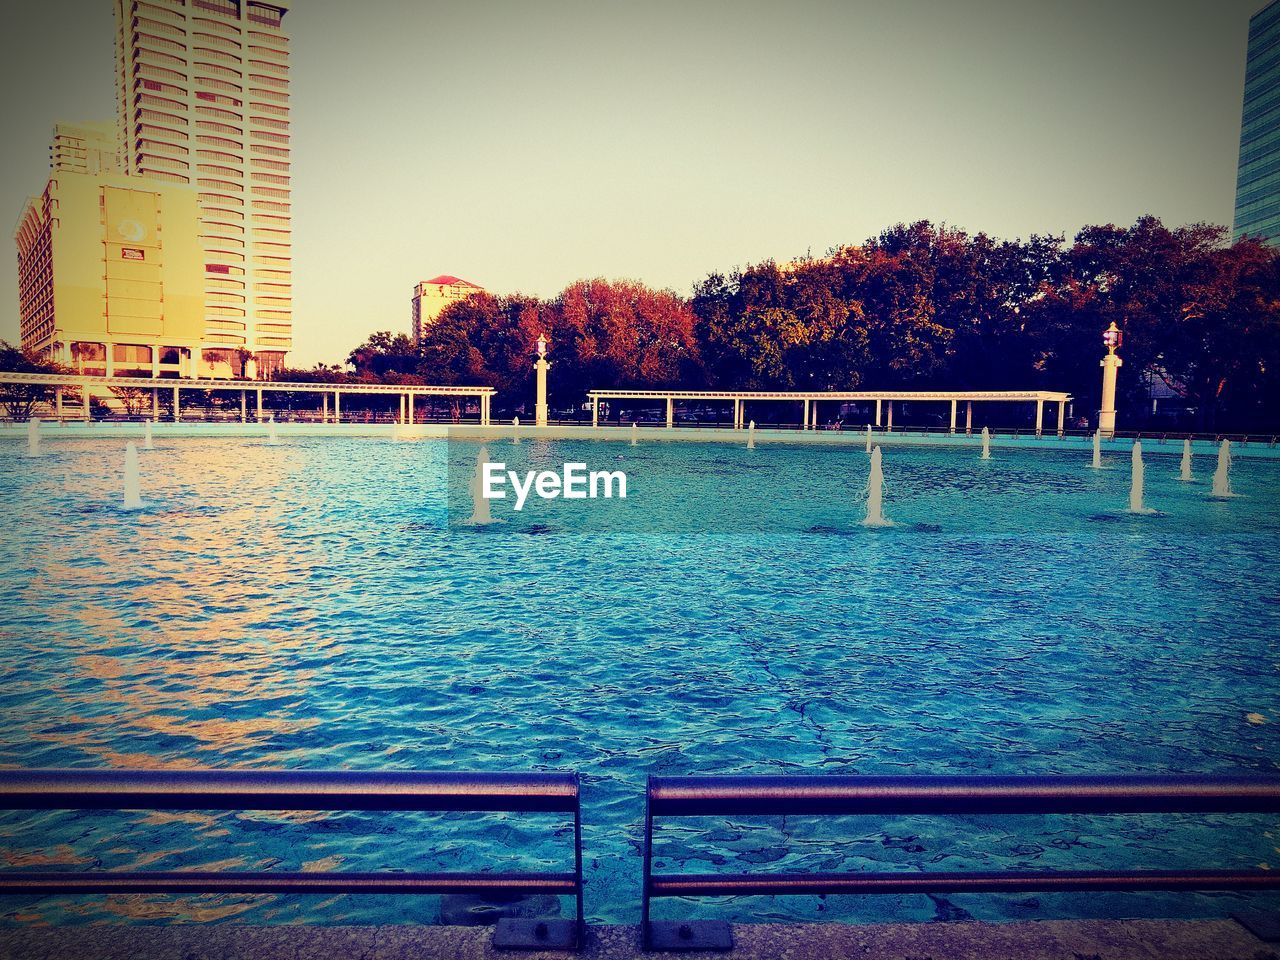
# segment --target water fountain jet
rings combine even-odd
[[[513,446],[521,443],[519,432],[520,423],[518,415],[512,419],[513,432],[512,439]]]
[[[267,441],[267,445],[278,445],[278,438],[274,414],[268,418],[267,425],[267,430],[268,434]]]
[[[1101,435],[1100,430],[1096,430],[1093,436],[1093,450],[1091,466],[1094,469],[1102,469],[1101,446]]]
[[[152,432],[152,421],[148,420],[144,422],[144,429],[143,450],[153,450],[154,446]]]
[[[981,441],[982,445],[980,459],[987,460],[991,459],[990,446],[990,432],[987,426],[983,426],[981,433]]]
[[[1131,466],[1132,474],[1129,498],[1129,512],[1133,514],[1150,514],[1156,512],[1144,506],[1144,478],[1145,472],[1140,441],[1135,441],[1132,449]]]
[[[748,430],[747,449],[755,449],[755,444],[754,436],[755,430],[755,420],[750,420],[748,426]]]
[[[872,436],[872,427],[869,423],[866,428],[866,433],[865,450],[867,454],[871,454],[873,449]]]
[[[637,422],[633,420],[631,424],[630,439],[630,444],[633,448],[638,445],[638,427]]]
[[[1215,472],[1212,481],[1211,495],[1216,498],[1229,498],[1233,496],[1230,485],[1230,471],[1232,463],[1232,457],[1229,440],[1223,439],[1220,445]]]
[[[476,470],[469,486],[473,505],[473,512],[467,523],[470,525],[481,526],[490,524],[494,522],[491,516],[489,501],[483,496],[484,474],[484,468],[488,462],[487,446],[482,445],[477,456]]]
[[[134,442],[129,442],[126,447],[123,482],[124,488],[124,497],[123,506],[125,510],[139,510],[143,506],[140,494],[139,460],[137,447]]]
[[[1185,482],[1189,482],[1193,480],[1192,466],[1192,446],[1190,438],[1186,438],[1184,442],[1179,479]]]
[[[33,417],[28,420],[27,445],[27,457],[38,457],[41,455],[40,446],[40,422],[38,418]]]
[[[873,449],[871,456],[870,469],[867,490],[867,509],[863,525],[870,527],[885,527],[894,525],[883,514],[883,492],[884,484],[881,447],[877,445]]]

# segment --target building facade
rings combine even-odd
[[[198,197],[204,302],[203,360],[206,372],[219,376],[256,375],[267,378],[280,368],[292,344],[292,289],[290,147],[289,40],[284,27],[288,0],[115,0],[117,28],[117,86],[122,170],[127,174],[192,188]]]
[[[56,123],[50,149],[50,168],[55,171],[68,171],[86,174],[113,173],[119,171],[118,157],[119,145],[115,126],[112,122],[68,123]]]
[[[411,331],[414,342],[419,343],[425,328],[435,321],[447,305],[463,300],[475,293],[483,291],[483,287],[450,275],[442,275],[429,280],[421,282],[415,286],[411,302]]]
[[[1233,237],[1237,239],[1245,235],[1259,237],[1273,243],[1280,241],[1280,0],[1274,1],[1253,16],[1250,21]]]
[[[84,173],[70,169],[78,160],[56,167],[43,194],[27,202],[17,229],[21,346],[90,375],[189,376],[196,374],[204,331],[203,258],[198,235],[197,197],[194,189],[111,172]]]

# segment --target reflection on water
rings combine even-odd
[[[1158,524],[1126,516],[1127,473],[1087,470],[1078,455],[1012,450],[985,464],[965,450],[887,449],[894,529],[863,531],[866,453],[828,449],[532,442],[502,449],[510,465],[575,460],[626,467],[635,490],[662,490],[700,511],[755,512],[749,533],[699,536],[594,529],[540,501],[484,531],[447,527],[445,444],[319,439],[274,446],[231,440],[177,440],[140,456],[146,508],[128,514],[117,507],[123,444],[47,438],[40,460],[25,459],[21,442],[0,448],[0,494],[9,508],[0,561],[0,766],[581,770],[584,780],[588,915],[601,922],[636,919],[641,800],[646,773],[1273,771],[1280,756],[1276,696],[1280,673],[1279,464],[1237,460],[1234,501],[1210,501],[1207,483],[1178,482],[1176,451],[1149,453],[1146,498],[1163,513]],[[0,813],[0,863],[11,868],[372,870],[562,868],[571,826],[534,817],[291,813]],[[831,825],[710,821],[661,831],[662,870],[1207,866],[1252,866],[1275,858],[1274,822],[1185,818],[966,818],[963,823],[887,817],[845,826],[847,843],[830,843]],[[0,921],[29,923],[101,919],[368,922],[431,919],[436,901],[367,897],[103,897],[4,900]],[[737,900],[718,907],[720,916],[879,919],[962,915],[1023,918],[1077,912],[1220,912],[1237,897],[1090,898],[1036,897]]]

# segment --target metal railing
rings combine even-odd
[[[1280,871],[1252,870],[1137,871],[877,872],[682,875],[653,873],[653,825],[657,817],[832,815],[1121,814],[1152,813],[1280,813],[1280,778],[1181,776],[796,776],[649,778],[644,829],[642,927],[646,950],[732,949],[730,926],[720,921],[659,922],[649,919],[652,898],[740,895],[982,893],[1032,891],[1182,891],[1280,889]]]
[[[495,930],[493,944],[498,949],[579,949],[584,930],[579,782],[577,774],[513,774],[402,772],[47,770],[0,770],[0,810],[203,810],[548,812],[572,815],[574,824],[574,868],[572,872],[359,872],[37,871],[0,871],[0,895],[123,893],[437,894],[546,895],[575,897],[576,919],[502,919]]]

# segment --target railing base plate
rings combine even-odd
[[[730,925],[723,921],[667,921],[650,923],[648,949],[656,951],[728,951],[733,949],[733,939]]]
[[[496,926],[493,937],[494,950],[575,950],[579,948],[576,922],[568,919],[553,919],[501,918]]]
[[[1230,914],[1232,918],[1260,940],[1269,943],[1280,943],[1280,913],[1260,911],[1250,911]]]

